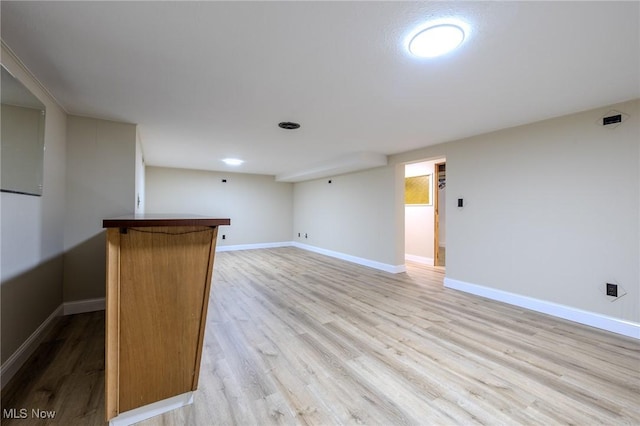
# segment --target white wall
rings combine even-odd
[[[27,70],[3,43],[1,57],[2,64],[34,94],[46,106],[45,137],[45,149],[43,172],[43,192],[41,197],[4,193],[0,194],[1,252],[0,273],[2,281],[1,288],[1,356],[2,364],[62,303],[63,272],[62,267],[64,215],[65,207],[65,171],[66,113]]]
[[[143,148],[139,130],[136,133],[136,148],[135,171],[135,199],[134,201],[136,214],[144,214],[145,210],[145,165]]]
[[[105,239],[102,219],[134,213],[136,194],[136,125],[69,115],[67,125],[67,183],[64,245],[65,249],[64,264],[64,302],[105,297]]]
[[[640,324],[640,225],[640,180],[639,169],[640,101],[636,100],[427,148],[390,157],[391,163],[402,163],[423,158],[447,156],[447,278],[483,286]],[[625,123],[613,130],[599,125],[602,116],[613,108],[631,115]],[[627,294],[615,301],[605,295],[605,282],[617,282]],[[465,207],[460,209],[455,206],[456,198],[465,198]]]
[[[232,219],[231,225],[221,227],[218,233],[218,247],[226,246],[288,242],[292,240],[292,228],[293,217],[292,198],[293,184],[276,182],[273,176],[189,170],[146,166],[146,213],[194,214]],[[222,241],[222,235],[227,237]]]
[[[393,224],[404,217],[404,167],[400,168],[388,166],[357,173],[299,183],[294,185],[294,241],[318,248],[345,254],[393,266],[404,265],[404,240],[397,246],[394,241],[395,231]]]

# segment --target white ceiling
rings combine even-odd
[[[640,97],[640,2],[155,2],[1,2],[2,38],[69,113],[139,124],[147,165],[294,176],[300,171],[364,152],[389,155],[455,139]],[[425,21],[458,16],[472,29],[461,48],[446,56],[430,60],[411,57],[405,49],[405,38]],[[279,121],[299,121],[301,128],[290,132],[276,127]],[[232,168],[219,161],[228,156],[246,160],[240,168]]]

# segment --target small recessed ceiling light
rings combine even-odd
[[[284,129],[291,130],[300,128],[300,124],[293,122],[280,122],[278,125],[279,127]]]
[[[465,37],[465,33],[461,26],[453,24],[438,24],[429,27],[417,33],[410,41],[408,47],[410,52],[416,56],[427,58],[433,58],[447,53],[458,47],[463,41]]]
[[[244,161],[239,159],[231,158],[221,160],[224,162],[228,165],[233,166],[238,166],[244,163]]]

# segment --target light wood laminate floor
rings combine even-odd
[[[346,424],[396,425],[465,425],[640,424],[640,341],[443,288],[443,270],[410,263],[407,273],[393,275],[293,248],[272,249],[217,253],[199,386],[194,404],[143,422],[139,425],[323,425]],[[2,424],[104,425],[103,397],[103,312],[63,318],[52,336],[3,392],[3,407],[58,409],[55,421],[4,420]]]

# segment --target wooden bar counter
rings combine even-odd
[[[104,219],[103,227],[107,228],[106,340],[105,389],[106,419],[117,425],[122,413],[140,411],[151,404],[157,407],[160,401],[171,401],[197,389],[197,387],[218,227],[230,224],[230,219],[217,219],[193,216],[179,217],[153,215],[133,216]]]

